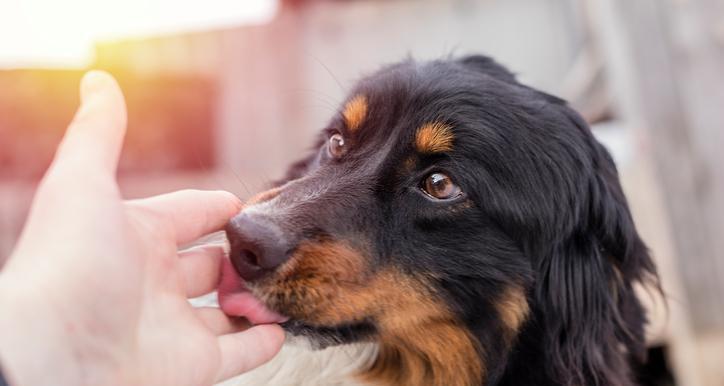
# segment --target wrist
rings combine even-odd
[[[85,325],[72,318],[72,311],[52,302],[48,293],[51,289],[43,287],[42,283],[30,282],[26,275],[2,271],[0,275],[0,361],[6,378],[10,386],[42,386],[46,385],[59,386],[114,386],[138,384],[133,380],[133,375],[124,373],[122,363],[123,354],[116,353],[115,347],[97,336],[99,326]],[[67,303],[73,303],[77,299],[65,299]]]
[[[6,379],[11,386],[28,385],[69,385],[74,383],[80,385],[76,366],[71,365],[72,356],[67,345],[63,341],[57,325],[52,316],[46,313],[36,293],[37,289],[24,284],[14,273],[2,272],[0,276],[0,359]]]

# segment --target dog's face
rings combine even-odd
[[[405,381],[414,384],[414,377],[442,384],[474,384],[503,374],[507,355],[524,325],[545,304],[548,257],[567,247],[564,238],[587,237],[580,227],[596,226],[590,219],[601,179],[610,178],[597,169],[613,167],[585,127],[560,100],[518,84],[509,72],[485,57],[419,63],[408,61],[386,68],[360,82],[321,135],[312,155],[292,167],[285,182],[253,199],[227,227],[233,265],[252,293],[271,309],[290,318],[284,325],[291,333],[305,335],[321,346],[358,341],[372,341],[380,344],[379,357],[366,376],[394,382],[395,365],[406,367]],[[604,273],[616,277],[622,270],[614,255]],[[436,367],[448,367],[442,375]]]

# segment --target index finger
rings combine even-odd
[[[127,201],[128,206],[154,213],[164,225],[173,231],[177,245],[182,245],[195,240],[205,235],[219,230],[235,215],[241,210],[242,203],[234,194],[224,191],[182,190],[148,198],[136,200]]]

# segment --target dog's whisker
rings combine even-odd
[[[241,177],[240,176],[230,164],[226,161],[222,160],[222,163],[225,167],[225,169],[232,173],[235,179],[244,190],[245,191],[247,196],[249,196],[253,195],[253,193],[248,187]]]
[[[345,88],[339,80],[327,66],[318,58],[310,53],[306,54],[310,57],[320,65],[335,82],[338,86],[340,90],[340,91],[345,92]]]

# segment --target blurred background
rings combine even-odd
[[[592,125],[595,134],[614,154],[639,229],[655,255],[663,279],[669,308],[647,294],[652,315],[650,362],[645,371],[644,385],[722,386],[724,378],[724,167],[724,2],[717,0],[264,0],[188,2],[164,0],[89,1],[22,0],[0,4],[0,262],[9,254],[23,224],[34,189],[78,104],[78,82],[88,68],[104,69],[116,76],[125,92],[129,111],[129,129],[118,177],[126,197],[137,197],[183,188],[226,189],[246,198],[283,174],[286,165],[304,154],[317,130],[323,127],[357,77],[410,55],[418,60],[481,52],[492,56],[516,72],[523,82],[568,99]]]

